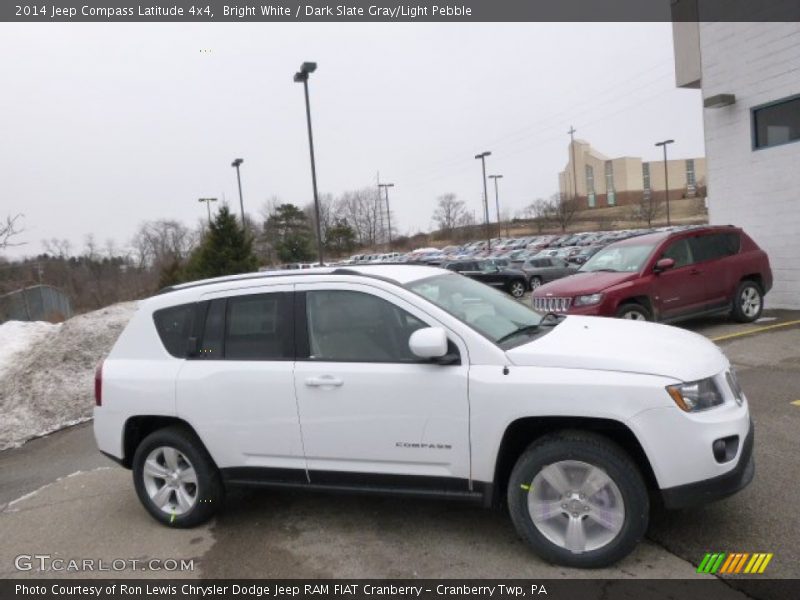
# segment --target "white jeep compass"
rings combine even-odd
[[[542,315],[488,286],[443,269],[408,265],[367,265],[336,269],[250,274],[179,285],[144,301],[97,372],[94,432],[101,451],[131,470],[139,500],[156,520],[179,528],[207,521],[222,504],[226,487],[240,485],[346,490],[462,499],[490,506],[506,501],[518,532],[545,560],[570,566],[595,567],[611,564],[629,553],[646,532],[651,498],[675,509],[730,496],[753,478],[753,433],[746,400],[726,358],[713,343],[694,333],[663,325],[594,317]]]

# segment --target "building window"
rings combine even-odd
[[[686,159],[686,170],[687,192],[687,197],[694,197],[696,192],[696,185],[695,164],[693,159]]]
[[[596,205],[593,168],[591,165],[585,165],[585,173],[587,193],[587,200],[589,208],[594,208]]]
[[[610,161],[606,161],[605,166],[605,172],[607,195],[607,202],[608,206],[614,206],[616,202],[615,195],[614,183],[613,178],[613,163]]]
[[[761,149],[793,142],[800,141],[800,95],[753,108],[752,113],[753,149]]]
[[[643,185],[643,193],[644,199],[649,200],[651,196],[651,190],[650,167],[650,163],[642,163]]]

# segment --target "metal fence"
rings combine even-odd
[[[46,285],[36,285],[0,296],[0,323],[10,320],[31,321],[42,321],[60,322],[72,316],[72,307],[68,296],[62,291],[57,288]]]

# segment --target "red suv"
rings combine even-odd
[[[760,316],[763,306],[763,297],[772,288],[772,274],[767,254],[741,229],[731,226],[718,227],[703,227],[648,234],[613,243],[597,253],[582,266],[576,274],[539,287],[533,293],[533,308],[539,312],[558,312],[571,314],[613,316],[630,319],[667,322],[720,312],[730,312],[738,322],[752,322]]]

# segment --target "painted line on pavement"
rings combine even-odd
[[[712,341],[717,342],[740,337],[759,333],[775,329],[796,325],[800,325],[800,319],[786,322],[752,329],[744,331],[710,338]]]

